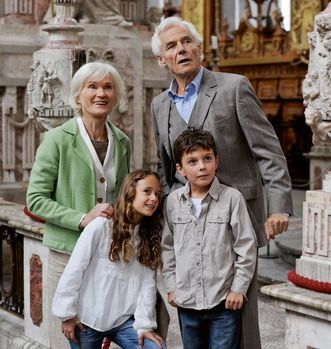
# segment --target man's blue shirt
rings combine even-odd
[[[184,96],[180,96],[176,93],[178,85],[175,79],[172,81],[168,91],[168,95],[171,100],[176,106],[177,110],[186,123],[188,123],[190,117],[196,101],[197,100],[200,87],[203,73],[203,69],[202,66],[199,72],[191,83],[186,87]]]

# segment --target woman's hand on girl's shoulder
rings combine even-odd
[[[79,228],[82,229],[89,223],[94,219],[98,217],[111,218],[113,217],[114,211],[113,207],[111,204],[105,203],[100,203],[102,204],[98,204],[91,210],[85,215],[80,224]]]
[[[76,326],[78,326],[82,332],[83,330],[84,332],[85,328],[84,326],[77,317],[73,317],[75,318],[72,318],[62,322],[62,332],[67,339],[76,343],[78,342],[75,336],[75,330]]]
[[[139,349],[141,349],[143,346],[144,340],[145,338],[150,340],[154,342],[160,349],[165,348],[165,342],[161,336],[156,333],[152,331],[148,332],[145,332],[141,334],[138,338]]]

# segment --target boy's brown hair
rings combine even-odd
[[[176,139],[174,143],[174,149],[173,147],[174,155],[174,159],[176,164],[182,165],[181,161],[184,154],[194,151],[200,148],[207,150],[211,149],[217,158],[217,150],[215,141],[212,135],[209,131],[196,127],[192,127],[194,128],[189,128],[182,132]]]

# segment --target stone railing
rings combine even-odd
[[[0,199],[0,233],[2,238],[1,253],[2,259],[0,297],[0,345],[1,349],[36,348],[49,348],[48,327],[47,271],[48,259],[48,249],[42,245],[43,224],[32,220],[23,213],[23,206]]]

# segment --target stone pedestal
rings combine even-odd
[[[300,276],[321,282],[326,282],[331,283],[331,197],[331,192],[322,191],[307,191],[306,196],[306,200],[303,204],[303,231],[302,254],[301,258],[296,261],[296,273]]]
[[[316,292],[285,283],[285,284],[265,286],[260,289],[262,293],[270,297],[272,303],[286,310],[285,348],[290,349],[329,349],[331,341],[331,295]]]
[[[261,292],[271,297],[272,302],[286,310],[286,318],[285,349],[291,349],[312,348],[325,349],[330,348],[331,338],[331,294],[318,292],[299,287],[286,283],[286,284],[267,286],[261,287]],[[323,183],[323,190],[306,191],[306,200],[303,204],[303,225],[302,254],[300,258],[296,260],[296,270],[295,277],[299,284],[311,288],[315,288],[326,285],[331,285],[331,174],[330,171]]]
[[[318,190],[322,188],[322,182],[323,174],[327,172],[327,171],[331,169],[331,145],[320,144],[322,145],[314,145],[309,153],[304,156],[310,160],[310,176],[309,174],[310,182],[310,190]]]

